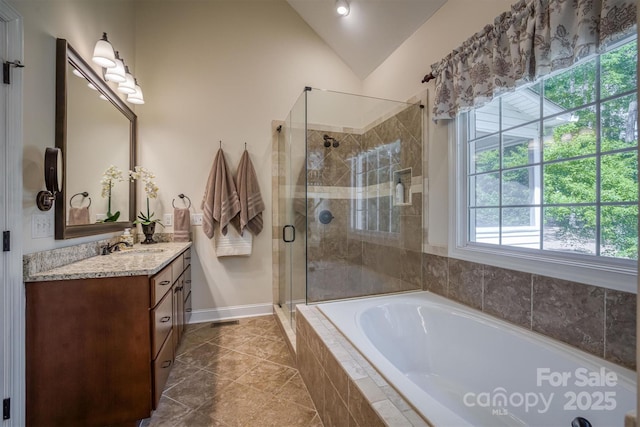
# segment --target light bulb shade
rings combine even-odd
[[[107,38],[107,34],[103,32],[103,37],[95,45],[92,59],[94,63],[98,64],[102,67],[107,68],[115,67],[116,66],[114,50]]]
[[[118,52],[116,52],[115,60],[116,66],[111,68],[107,68],[104,74],[105,80],[117,83],[121,83],[126,81],[126,76],[124,64],[122,60],[118,56]]]
[[[136,90],[135,93],[128,95],[127,100],[129,102],[133,104],[143,104],[145,103],[142,90],[140,86],[139,86],[136,81],[136,87],[135,85]]]
[[[339,15],[343,16],[347,16],[350,12],[350,8],[348,2],[345,0],[337,0],[336,3],[336,11]]]
[[[135,93],[136,90],[134,77],[128,72],[126,72],[126,79],[123,83],[119,83],[117,90],[122,93],[127,94],[131,94]]]

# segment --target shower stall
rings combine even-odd
[[[306,87],[296,102],[285,121],[279,125],[274,142],[274,219],[274,292],[277,304],[288,323],[293,326],[296,304],[416,290],[422,289],[423,135],[423,107],[420,102],[412,103],[393,101]]]

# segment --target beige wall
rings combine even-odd
[[[361,81],[311,29],[284,0],[264,1],[137,1],[136,68],[147,104],[137,109],[140,125],[139,140],[139,156],[141,164],[155,172],[160,190],[158,200],[151,202],[157,214],[172,213],[171,201],[181,192],[193,200],[192,212],[199,212],[206,182],[215,154],[222,139],[228,166],[235,172],[246,142],[258,177],[263,198],[267,206],[264,212],[264,230],[253,242],[253,254],[249,257],[216,258],[213,241],[206,238],[201,227],[193,227],[196,252],[193,275],[194,310],[203,310],[272,303],[271,214],[271,120],[284,120],[305,86],[310,86],[350,92],[361,92]],[[141,194],[137,204],[143,203],[145,197]]]
[[[423,78],[431,69],[431,65],[444,57],[487,24],[492,23],[495,17],[509,9],[514,0],[448,0],[441,8],[382,64],[363,81],[363,94],[390,99],[405,100],[417,94],[426,87],[429,91],[429,104],[427,108],[430,114],[433,104],[433,83],[421,84]],[[448,240],[448,133],[446,120],[435,124],[429,119],[425,126],[425,151],[427,166],[427,182],[425,206],[426,230],[424,242],[425,250],[432,253],[445,254]]]
[[[134,34],[134,17],[133,0],[94,0],[90,1],[48,0],[8,0],[23,17],[24,31],[24,64],[23,115],[24,127],[23,192],[23,253],[29,253],[77,244],[98,239],[97,237],[57,241],[53,237],[41,239],[31,239],[31,222],[33,213],[48,215],[53,222],[54,210],[44,213],[38,210],[35,203],[37,191],[44,189],[43,162],[45,147],[55,147],[55,38],[65,38],[85,58],[89,58],[93,51],[93,47],[104,31],[108,33],[111,41],[126,59],[133,59],[135,55]]]
[[[215,258],[213,242],[206,239],[200,227],[195,227],[194,239],[197,256],[194,263],[194,290],[194,309],[199,310],[267,303],[271,302],[271,120],[285,118],[306,85],[315,87],[401,100],[407,100],[425,89],[420,81],[431,65],[510,6],[511,0],[450,0],[423,26],[364,81],[360,81],[339,58],[283,0],[263,1],[168,1],[126,0],[116,1],[10,0],[25,19],[25,62],[24,223],[23,234],[25,254],[94,240],[98,237],[60,241],[52,239],[31,239],[31,214],[40,213],[35,206],[35,194],[43,188],[42,161],[45,146],[54,146],[54,79],[55,37],[67,38],[84,57],[89,57],[96,40],[104,30],[133,68],[144,90],[147,103],[135,109],[139,117],[139,163],[155,172],[160,191],[158,200],[152,201],[152,209],[159,215],[172,212],[171,201],[181,192],[193,200],[193,212],[199,212],[204,186],[220,139],[223,143],[229,166],[235,170],[246,141],[259,178],[263,197],[268,206],[264,213],[265,229],[254,241],[254,252],[250,258]],[[447,246],[447,131],[442,124],[427,123],[429,198],[425,213],[430,220],[429,245]],[[139,195],[138,206],[144,204],[144,195]]]

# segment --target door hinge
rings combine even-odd
[[[10,398],[7,398],[3,400],[3,420],[11,419],[10,418],[10,411],[11,405]]]
[[[5,61],[3,64],[3,83],[6,84],[11,84],[11,68],[12,66],[16,68],[22,68],[25,66],[18,60],[14,61]]]
[[[10,251],[10,231],[8,230],[4,231],[3,232],[3,252],[7,252]]]

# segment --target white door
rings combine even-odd
[[[0,232],[10,232],[9,247],[5,247],[4,242],[0,245],[0,342],[0,398],[2,402],[0,412],[3,416],[2,427],[25,426],[25,322],[25,306],[24,287],[22,279],[22,246],[21,242],[22,184],[22,70],[10,67],[11,85],[0,81]],[[19,14],[4,0],[0,0],[0,63],[22,61],[23,49],[22,20]],[[10,412],[5,409],[5,401],[10,403]]]

